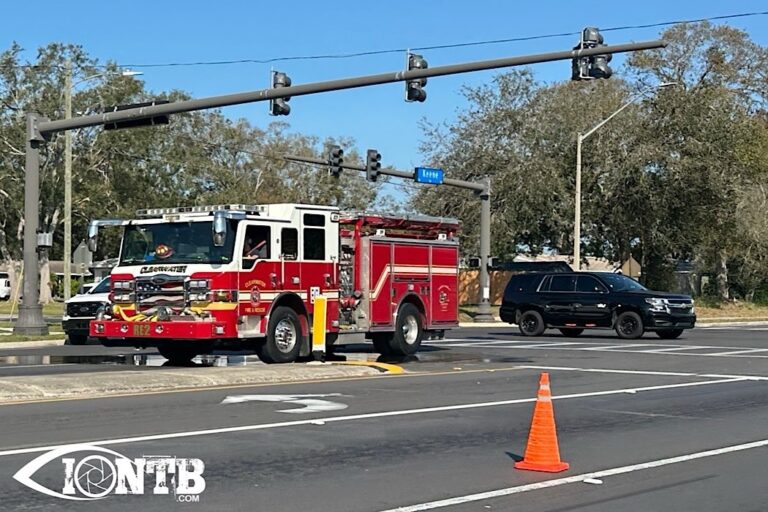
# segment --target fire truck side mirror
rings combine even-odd
[[[91,222],[88,228],[88,233],[87,246],[90,252],[95,252],[97,249],[98,227],[99,227],[97,223]]]
[[[227,220],[223,213],[224,212],[215,212],[214,215],[213,226],[212,230],[214,246],[219,247],[224,246],[226,240],[227,234]]]

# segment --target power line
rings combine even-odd
[[[396,48],[357,52],[332,54],[286,56],[261,59],[249,59],[185,62],[157,63],[144,64],[136,63],[121,64],[121,67],[140,67],[145,68],[168,67],[181,67],[242,64],[268,64],[280,62],[318,60],[334,60],[399,53],[403,53],[410,50],[419,51],[457,48],[475,46],[480,46],[556,38],[579,35],[580,31],[575,32],[566,32],[509,38],[425,46],[406,48]],[[740,18],[768,15],[768,11],[758,11],[692,19],[665,21],[654,23],[601,28],[602,32],[642,29],[708,21],[717,21]]]
[[[418,51],[435,50],[490,45],[548,39],[579,35],[581,31],[576,31],[518,37],[424,46],[405,48],[395,48],[367,51],[332,54],[284,56],[261,59],[242,59],[206,61],[155,63],[124,63],[117,66],[125,68],[149,68],[211,66],[246,64],[270,64],[280,62],[322,60],[335,60],[400,53],[411,51]],[[724,20],[768,15],[768,11],[749,12],[682,20],[674,20],[643,24],[601,28],[602,32],[620,31],[661,27],[682,24]],[[47,67],[39,64],[25,64],[17,67],[22,68],[42,68]],[[91,67],[98,68],[108,68],[112,65],[100,64]]]

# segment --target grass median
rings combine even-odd
[[[52,324],[48,324],[50,335],[35,335],[31,336],[25,335],[18,335],[13,333],[15,322],[5,321],[0,321],[0,347],[3,343],[18,342],[57,340],[63,339],[65,336],[60,323]]]
[[[43,315],[48,316],[63,316],[64,308],[64,302],[53,302],[48,304],[43,304]],[[0,315],[8,315],[13,314],[14,316],[18,316],[20,301],[2,301],[0,304]]]

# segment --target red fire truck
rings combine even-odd
[[[413,355],[425,337],[438,337],[458,323],[458,220],[421,216],[397,216],[360,212],[341,212],[335,207],[295,204],[201,206],[139,210],[136,220],[93,220],[89,228],[89,247],[95,251],[99,226],[123,226],[119,262],[111,274],[111,305],[97,315],[90,325],[90,335],[108,346],[156,347],[168,359],[182,361],[218,348],[254,349],[266,363],[290,362],[311,352],[316,296],[326,297],[325,339],[328,345],[364,335],[381,354]]]

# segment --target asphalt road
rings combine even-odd
[[[429,344],[417,359],[401,362],[409,374],[316,383],[303,383],[0,406],[0,510],[156,510],[341,511],[430,510],[610,511],[687,510],[707,511],[764,510],[768,507],[765,457],[768,438],[768,326],[733,329],[697,329],[673,342],[650,336],[628,343],[606,333],[572,338],[553,335],[533,339],[521,337],[514,328],[465,329],[452,332],[448,339]],[[153,495],[153,477],[147,477],[144,495],[109,496],[95,502],[56,499],[19,484],[12,475],[37,457],[65,443],[97,444],[130,458],[159,455],[202,459],[206,486],[197,503],[182,503],[186,495]],[[571,466],[567,472],[553,474],[518,471],[512,467],[525,448],[540,372],[550,372],[561,455]],[[0,352],[0,377],[31,372],[119,371],[132,366],[112,363],[35,365],[34,358],[128,354],[132,351],[86,346]],[[64,477],[62,457],[84,458],[93,453],[86,450],[70,455],[58,455],[30,477],[61,493]],[[350,346],[340,352],[352,360],[376,359],[364,346]],[[304,413],[283,412],[319,405],[311,399],[340,404],[338,409]],[[25,364],[2,361],[3,357],[27,357]],[[245,395],[259,399],[226,404]],[[294,396],[293,401],[281,402],[274,395]],[[161,367],[145,366],[147,372],[164,371]],[[583,483],[590,475],[596,483]]]

